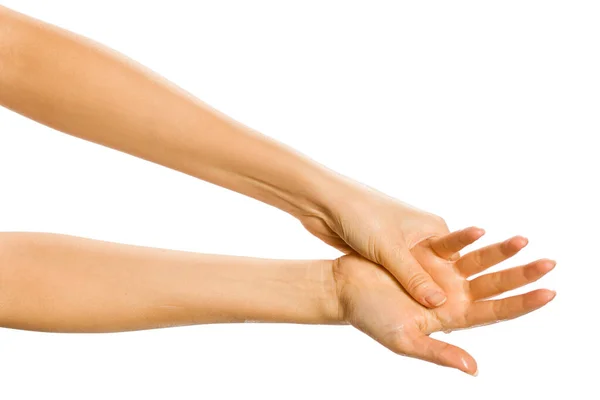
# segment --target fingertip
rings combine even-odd
[[[465,241],[466,238],[466,242],[470,244],[481,238],[485,233],[483,229],[478,227],[472,226],[473,227],[466,228],[463,232],[463,237],[466,236]]]
[[[461,349],[462,354],[460,358],[460,365],[459,369],[464,372],[468,374],[473,376],[477,376],[478,372],[478,366],[476,361],[470,354],[465,351]]]
[[[539,289],[538,294],[539,297],[541,298],[548,299],[548,301],[553,299],[555,297],[556,293],[554,290],[546,289]]]
[[[396,277],[403,287],[411,296],[414,299],[424,306],[430,308],[434,308],[440,306],[446,302],[447,298],[446,294],[432,278],[410,254],[411,260],[414,262],[412,270],[412,274],[408,275],[404,274],[400,274]]]
[[[530,283],[542,277],[551,271],[556,266],[556,262],[554,260],[546,259],[540,259],[529,264],[525,266],[524,271],[524,275],[527,280]]]
[[[556,265],[556,261],[555,260],[547,259],[541,259],[538,265],[538,270],[543,274],[545,274],[553,270]]]
[[[529,242],[527,238],[519,235],[511,238],[504,242],[506,247],[504,248],[506,249],[511,253],[517,252],[521,250],[528,245]]]
[[[519,236],[516,236],[512,239],[513,243],[517,245],[520,249],[523,248],[528,245],[529,241],[526,237],[518,235]]]
[[[556,295],[556,291],[547,289],[539,289],[529,293],[531,293],[534,295],[532,299],[533,304],[533,308],[536,309],[546,305],[548,303],[554,299]]]
[[[484,229],[479,227],[474,226],[470,228],[469,228],[474,236],[476,236],[477,239],[481,238],[486,233]]]
[[[425,295],[423,301],[424,305],[429,306],[427,307],[434,308],[439,307],[447,301],[447,297],[442,290],[431,290]]]
[[[425,335],[420,337],[413,339],[413,346],[409,354],[414,357],[447,367],[457,369],[471,375],[476,374],[478,369],[475,359],[467,352],[461,348]]]

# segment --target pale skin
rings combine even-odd
[[[0,233],[0,327],[61,332],[108,332],[193,324],[253,321],[325,324],[352,324],[395,352],[476,374],[476,361],[463,350],[428,337],[434,331],[458,329],[513,318],[539,308],[552,299],[555,293],[545,289],[502,300],[484,300],[537,280],[555,266],[552,260],[540,260],[522,267],[467,280],[472,275],[514,254],[527,244],[520,236],[461,257],[459,251],[483,234],[476,227],[450,234],[444,220],[344,177],[219,112],[135,62],[92,41],[0,6],[0,105],[60,131],[152,161],[265,202],[294,216],[316,237],[348,254],[336,260],[283,261],[196,254],[128,246],[58,235],[25,233]]]
[[[518,237],[477,250],[460,257],[456,253],[482,236],[483,231],[476,227],[423,241],[412,249],[414,257],[428,267],[428,271],[448,293],[448,302],[434,310],[424,307],[412,299],[387,270],[354,253],[335,260],[273,260],[200,254],[124,245],[60,235],[36,233],[0,233],[0,326],[18,329],[55,332],[113,332],[197,324],[241,322],[279,322],[313,324],[352,324],[394,352],[458,369],[472,375],[477,374],[477,365],[472,356],[462,349],[428,337],[433,332],[467,328],[514,318],[542,307],[554,298],[554,292],[544,289],[498,300],[487,299],[535,281],[551,270],[555,264],[552,260],[542,259],[523,266],[483,275],[471,280],[466,279],[514,255],[527,244],[526,238]]]
[[[57,130],[152,161],[265,202],[294,216],[315,236],[346,253],[355,252],[387,269],[413,298],[427,307],[439,306],[446,301],[446,294],[409,251],[412,247],[429,237],[446,235],[449,231],[442,218],[410,206],[338,174],[283,145],[222,114],[183,90],[125,57],[90,40],[0,6],[0,104]]]

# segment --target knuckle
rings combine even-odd
[[[408,278],[406,282],[406,288],[409,292],[413,292],[413,293],[426,287],[429,282],[429,279],[427,275],[423,273],[415,273]]]
[[[492,275],[492,279],[490,279],[490,284],[491,292],[495,294],[503,293],[504,281],[502,274],[498,274],[496,275]]]
[[[384,260],[381,260],[380,252],[378,250],[379,246],[378,245],[378,240],[377,240],[375,235],[370,235],[367,240],[366,247],[366,252],[367,258],[369,258],[379,264]]]
[[[521,279],[526,282],[530,282],[536,280],[542,276],[543,274],[538,269],[533,266],[530,265],[523,268],[522,267],[521,273],[522,277]]]
[[[477,267],[482,267],[483,265],[483,259],[482,252],[480,251],[476,251],[472,253],[472,263]]]
[[[504,256],[509,256],[512,252],[512,245],[510,240],[509,240],[501,243],[499,247],[500,253]]]
[[[433,218],[434,223],[436,227],[440,228],[441,230],[448,231],[448,225],[444,218],[443,218],[439,216],[435,215]]]
[[[492,313],[494,318],[494,322],[497,322],[503,319],[503,306],[501,302],[499,301],[495,301],[492,306]]]
[[[408,261],[409,255],[405,244],[401,242],[387,242],[384,246],[374,250],[376,257],[374,261],[378,264],[385,266],[387,268],[391,267],[402,268],[406,267]]]

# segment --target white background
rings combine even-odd
[[[443,216],[453,230],[475,224],[488,230],[482,245],[522,233],[531,243],[510,265],[545,257],[557,259],[557,269],[534,286],[557,289],[557,298],[545,308],[518,320],[438,337],[468,349],[479,362],[479,378],[393,354],[351,327],[244,324],[201,326],[105,335],[58,335],[0,329],[0,397],[4,399],[285,398],[521,399],[530,396],[598,398],[597,380],[598,258],[598,136],[600,132],[600,9],[597,1],[452,1],[384,2],[172,1],[165,2],[4,0],[2,4],[100,41],[138,60],[234,118],[304,152],[321,163],[415,205]],[[4,231],[46,231],[139,245],[205,252],[276,258],[334,258],[338,254],[305,232],[299,223],[274,208],[162,167],[51,130],[8,111],[0,109],[0,229]]]

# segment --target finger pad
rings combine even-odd
[[[467,229],[466,236],[469,242],[473,242],[477,240],[482,237],[485,233],[486,232],[482,229],[477,227],[471,227]]]
[[[511,253],[515,253],[519,251],[525,247],[528,243],[528,239],[524,237],[520,236],[516,236],[512,238],[511,238],[507,244],[507,248]]]
[[[540,289],[535,291],[534,291],[527,294],[525,300],[524,304],[526,309],[532,311],[541,307],[545,305],[552,300],[555,296],[556,292],[546,289]]]
[[[454,347],[452,352],[450,352],[449,356],[452,360],[448,360],[451,366],[460,370],[466,373],[473,375],[476,373],[478,368],[475,359],[468,353],[464,350],[457,347]]]

